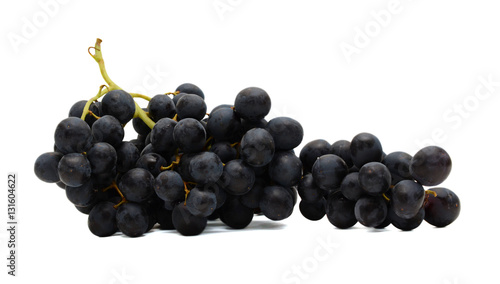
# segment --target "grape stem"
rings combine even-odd
[[[124,203],[128,202],[127,201],[126,199],[119,189],[115,181],[113,180],[112,184],[109,186],[103,189],[103,193],[104,192],[112,188],[114,188],[118,193],[121,197],[122,199],[119,203],[113,206],[116,209],[121,205]]]
[[[151,99],[151,98],[145,95],[136,93],[130,93],[130,95],[134,98],[141,98],[145,100],[150,101]]]
[[[184,205],[186,205],[188,195],[190,192],[190,191],[187,186],[188,183],[186,182],[182,182],[184,183],[185,197]]]
[[[97,39],[94,47],[90,47],[88,48],[88,52],[98,64],[99,66],[100,71],[103,78],[109,86],[111,91],[112,90],[120,90],[121,88],[112,81],[107,73],[104,62],[101,50],[101,44],[102,40],[98,38]],[[94,50],[94,54],[90,53],[92,48]]]
[[[89,113],[89,109],[92,102],[96,101],[102,96],[108,92],[109,90],[108,86],[104,85],[101,85],[98,92],[96,96],[95,96],[89,100],[87,102],[83,110],[81,118],[83,120],[85,120],[86,115]],[[103,90],[105,87],[107,90],[105,93]]]

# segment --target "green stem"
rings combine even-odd
[[[135,111],[134,118],[138,117],[139,118],[149,127],[152,129],[155,125],[155,122],[149,118],[145,111],[135,102]]]
[[[130,95],[134,98],[141,98],[145,100],[150,101],[151,99],[151,98],[145,95],[136,93],[130,93]]]
[[[108,92],[108,90],[105,93],[103,90],[104,86],[107,89],[109,88],[105,85],[101,85],[99,89],[99,90],[98,94],[89,100],[87,102],[83,110],[81,118],[83,120],[85,120],[86,115],[89,113],[89,109],[92,102],[96,101],[102,96]]]
[[[107,73],[104,63],[104,62],[101,50],[101,44],[102,40],[98,38],[97,39],[94,47],[89,47],[88,51],[89,53],[98,64],[100,69],[101,74],[106,83],[109,85],[110,90],[117,90],[122,89],[112,81]],[[90,53],[90,49],[94,49],[94,54]]]

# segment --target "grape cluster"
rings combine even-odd
[[[340,140],[331,144],[325,140],[319,139],[307,143],[300,152],[300,159],[304,166],[304,174],[298,186],[298,193],[301,199],[299,206],[302,215],[308,219],[316,221],[321,219],[326,215],[330,223],[339,228],[344,229],[352,227],[358,222],[364,226],[379,229],[385,228],[391,224],[400,230],[407,231],[415,229],[425,220],[430,224],[439,227],[447,226],[457,218],[460,212],[460,202],[458,196],[448,188],[438,187],[425,190],[423,186],[430,187],[439,185],[448,177],[452,166],[450,157],[444,149],[436,146],[429,146],[421,149],[413,156],[401,151],[393,152],[386,155],[378,138],[371,133],[359,133],[351,141]]]
[[[34,171],[41,180],[58,184],[65,189],[68,200],[74,204],[79,211],[88,214],[88,225],[91,232],[98,236],[109,236],[119,231],[130,237],[137,237],[152,229],[157,222],[162,229],[175,229],[183,235],[196,235],[202,233],[208,221],[218,219],[231,228],[243,229],[252,221],[254,214],[262,214],[272,220],[282,220],[290,216],[297,199],[296,186],[302,177],[302,163],[293,150],[303,140],[303,129],[299,122],[289,117],[279,117],[268,120],[264,119],[271,109],[271,97],[262,89],[255,87],[246,88],[237,94],[233,105],[218,105],[208,115],[204,92],[194,84],[186,83],[179,86],[172,95],[158,94],[149,99],[148,107],[143,110],[154,123],[151,129],[136,113],[136,105],[132,95],[122,90],[112,90],[104,93],[101,101],[94,100],[88,105],[89,113],[82,118],[88,101],[79,101],[72,106],[67,117],[57,125],[54,136],[55,143],[54,151],[42,154],[35,162]],[[124,125],[131,121],[138,138],[124,142]]]

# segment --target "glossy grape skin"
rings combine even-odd
[[[87,223],[90,231],[95,235],[101,237],[105,237],[113,235],[118,229],[116,219],[116,210],[113,206],[115,205],[108,201],[103,201],[96,204],[89,213],[88,219]]]
[[[269,164],[268,170],[270,179],[275,182],[275,183],[287,188],[296,185],[300,182],[302,175],[302,163],[299,158],[295,155],[293,151],[280,151],[275,153],[272,160]]]
[[[172,221],[174,226],[179,233],[185,236],[192,236],[201,234],[206,227],[207,223],[207,217],[201,217],[195,216],[191,214],[184,203],[180,203],[173,209],[172,216]]]
[[[378,138],[372,134],[368,133],[360,133],[355,136],[351,141],[350,150],[353,163],[357,168],[361,168],[365,164],[369,162],[381,162],[383,155],[383,150],[380,142]]]
[[[359,223],[367,227],[375,227],[383,223],[387,216],[388,212],[388,208],[386,203],[383,197],[373,196],[362,196],[356,203],[354,209],[354,213],[356,218]]]
[[[288,117],[277,117],[270,120],[267,124],[265,129],[271,134],[274,140],[275,146],[277,150],[291,150],[299,146],[303,139],[304,133],[303,129],[300,123],[296,120],[292,118]]]
[[[125,124],[130,121],[133,117],[135,113],[135,102],[130,94],[122,90],[112,90],[104,95],[101,102],[102,106],[102,115],[111,115],[118,119],[121,124]]]
[[[365,194],[365,192],[361,186],[359,182],[359,173],[357,172],[352,172],[347,175],[342,181],[341,185],[340,186],[340,192],[341,190],[343,196],[349,200],[353,201],[357,201],[359,198]]]
[[[397,151],[388,154],[384,158],[382,162],[389,170],[391,174],[391,185],[396,185],[399,181],[404,180],[413,179],[410,173],[409,166],[412,156],[407,153],[401,151]]]
[[[139,158],[136,162],[135,167],[138,168],[142,168],[147,170],[155,177],[162,171],[160,167],[167,167],[168,165],[167,161],[161,155],[154,153],[149,153],[141,156]]]
[[[419,212],[420,208],[422,208],[425,196],[425,191],[423,187],[418,183],[411,180],[402,180],[394,186],[392,190],[391,199],[391,208],[399,218],[409,219],[415,216]]]
[[[241,157],[245,162],[251,166],[256,167],[261,167],[266,165],[270,163],[273,158],[275,151],[275,145],[274,140],[272,136],[269,132],[264,129],[260,128],[255,128],[250,130],[242,137],[241,142],[241,149],[240,151]]]
[[[172,119],[168,118],[163,118],[158,120],[155,125],[151,131],[151,135],[150,137],[152,146],[158,151],[165,152],[163,151],[169,152],[173,152],[178,147],[174,139],[174,129],[177,124],[177,122]]]
[[[168,170],[161,173],[155,178],[154,185],[154,189],[158,197],[160,198],[170,205],[180,201],[183,201],[185,197],[185,193],[183,180],[180,174],[174,171],[168,171]],[[171,211],[172,208],[169,207]]]
[[[440,187],[428,189],[431,191],[433,191],[437,194],[436,198],[433,194],[428,194],[427,200],[424,206],[425,210],[425,220],[430,224],[437,227],[443,227],[447,226],[456,220],[460,214],[461,206],[459,197],[452,191],[446,188]]]
[[[61,181],[65,184],[69,186],[76,187],[80,186],[90,179],[91,175],[91,167],[90,163],[87,158],[83,155],[78,153],[71,153],[63,156],[59,162],[58,167],[58,174]]]
[[[239,199],[242,204],[246,207],[253,209],[259,208],[259,204],[262,194],[264,188],[267,184],[265,180],[261,178],[256,178],[256,179],[253,186],[251,190],[243,195],[241,195]]]
[[[69,112],[68,117],[74,117],[81,118],[85,106],[87,102],[86,100],[82,100],[77,102],[71,107]],[[90,104],[89,109],[93,113],[98,116],[100,116],[100,112],[97,103],[92,103]],[[91,127],[93,123],[97,120],[93,115],[87,114],[84,120]]]
[[[391,176],[390,172],[385,165],[379,162],[369,162],[362,166],[359,171],[358,178],[360,185],[367,194],[373,195],[377,195],[385,193],[389,189],[391,182]]]
[[[217,203],[217,199],[215,193],[208,190],[204,190],[199,187],[195,187],[189,191],[186,201],[186,207],[190,213],[195,216],[202,217],[207,217],[213,213],[216,208]]]
[[[205,97],[205,96],[203,92],[199,87],[194,84],[190,83],[183,83],[177,87],[176,91],[181,93],[194,94],[204,99]]]
[[[97,196],[97,191],[93,187],[93,183],[90,181],[86,181],[83,185],[74,187],[70,186],[66,186],[65,191],[67,197],[70,202],[77,206],[83,207],[91,205],[95,200]]]
[[[179,121],[186,118],[192,118],[196,120],[202,120],[205,116],[207,111],[207,107],[204,99],[197,95],[191,94],[186,94],[179,98],[176,104],[176,108]]]
[[[318,187],[326,191],[337,188],[339,187],[342,181],[348,172],[347,166],[343,160],[339,157],[335,155],[331,154],[327,154],[318,158],[314,164],[312,168],[312,174],[315,182]]]
[[[228,193],[234,195],[242,195],[250,191],[255,181],[255,173],[252,168],[247,165],[240,159],[229,161],[224,167],[223,173],[220,179],[221,184]]]
[[[87,153],[87,158],[91,165],[92,174],[103,174],[109,172],[111,172],[114,167],[116,167],[117,155],[116,151],[114,147],[108,143],[104,142],[98,142],[91,147]]]
[[[220,159],[223,163],[226,163],[237,158],[237,154],[238,154],[235,148],[230,146],[232,145],[228,142],[216,142],[211,146],[210,151],[216,154]]]
[[[311,172],[314,164],[319,157],[330,153],[330,149],[331,145],[325,140],[321,139],[317,139],[309,142],[302,148],[300,152],[299,157],[302,162],[304,168],[304,172]]]
[[[206,132],[202,124],[198,120],[191,118],[186,118],[181,120],[180,120],[174,128],[173,133],[173,137],[175,142],[183,153],[194,153],[202,151],[205,145],[206,141]]]
[[[230,108],[221,107],[221,108],[211,112],[208,119],[207,124],[207,131],[214,137],[215,141],[228,141],[233,142],[239,139],[242,128],[241,121],[232,109]]]
[[[450,156],[445,150],[437,146],[428,146],[418,151],[413,157],[410,162],[410,172],[414,179],[423,185],[428,186],[434,186],[440,184],[447,178],[451,171],[452,163]]]
[[[87,151],[91,147],[92,139],[92,135],[91,130],[88,124],[84,121],[79,118],[75,117],[69,117],[62,120],[57,126],[55,130],[54,135],[55,145],[60,152],[64,154],[73,153],[81,153]]]
[[[315,184],[314,179],[311,173],[308,173],[303,176],[298,185],[298,193],[302,200],[309,201],[307,202],[312,202],[320,200],[323,196],[323,193],[321,189]]]
[[[142,235],[147,232],[149,224],[149,217],[148,213],[146,209],[143,205],[136,203],[132,202],[128,202],[119,206],[116,213],[117,226],[120,231],[124,234],[130,237],[138,237]]]
[[[116,149],[117,159],[116,163],[116,167],[117,171],[122,173],[126,172],[134,167],[136,163],[140,156],[140,153],[137,147],[131,142],[125,141],[120,144]]]
[[[342,158],[345,162],[349,169],[350,168],[354,165],[353,164],[350,149],[351,142],[346,140],[338,140],[332,144],[330,149],[330,153],[338,156]]]
[[[154,187],[153,189],[154,178],[152,174],[148,171],[142,168],[135,168],[126,172],[121,178],[118,186],[125,197],[128,201],[140,203],[145,201],[154,194]]]
[[[292,213],[294,204],[292,195],[287,188],[280,186],[268,186],[263,189],[263,191],[259,205],[259,207],[264,215],[271,220],[277,221],[285,219],[289,217]]]
[[[336,192],[328,196],[326,204],[326,215],[330,223],[336,227],[341,229],[345,229],[349,228],[353,226],[358,222],[355,215],[354,210],[356,202],[352,201],[348,199],[340,192]]]
[[[397,213],[393,210],[389,210],[388,214],[391,221],[391,224],[397,228],[403,231],[410,231],[416,228],[421,224],[424,219],[425,215],[425,210],[424,208],[420,208],[416,214],[413,217],[409,218],[402,218],[396,214]]]
[[[41,180],[48,183],[56,183],[60,181],[58,170],[58,165],[60,161],[64,154],[57,152],[46,152],[38,157],[35,162],[34,167],[34,171],[36,176]]]
[[[119,145],[123,140],[125,134],[122,126],[119,120],[114,117],[110,115],[104,115],[93,124],[92,129],[92,135],[95,142],[106,142],[110,144],[115,147]]]
[[[244,133],[254,128],[266,128],[267,124],[268,123],[266,119],[261,119],[256,121],[252,121],[244,119],[241,119],[242,131]]]
[[[243,205],[238,198],[230,197],[226,202],[220,209],[219,214],[221,221],[228,226],[234,229],[242,229],[248,226],[251,222],[253,220],[254,212],[253,210]]]
[[[223,172],[223,164],[219,157],[215,153],[209,152],[201,152],[192,157],[189,163],[188,169],[193,182],[203,185],[207,184],[211,184],[217,182],[221,176]]]
[[[249,87],[244,89],[239,92],[235,99],[234,107],[235,111],[241,118],[252,121],[257,121],[263,119],[269,112],[271,108],[271,100],[268,94],[263,89],[256,87]]]
[[[320,199],[312,202],[301,200],[299,204],[299,209],[303,217],[307,219],[312,221],[316,221],[320,220],[325,216],[326,212],[326,201],[324,197],[321,197]]]
[[[163,118],[172,118],[176,115],[176,110],[175,105],[172,99],[168,96],[163,94],[159,94],[152,97],[148,104],[147,109],[148,112],[153,121],[157,122],[159,120]]]

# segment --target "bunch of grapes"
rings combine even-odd
[[[458,196],[452,191],[443,187],[436,187],[425,190],[424,186],[428,187],[440,185],[449,175],[452,165],[450,157],[444,149],[436,146],[429,146],[421,149],[413,156],[400,151],[384,154],[379,138],[369,133],[359,133],[351,141],[339,140],[332,144],[322,139],[311,141],[304,146],[300,153],[300,158],[304,166],[304,175],[298,186],[298,193],[301,198],[299,205],[302,215],[311,220],[320,220],[326,215],[331,224],[340,229],[350,228],[358,222],[364,226],[381,229],[391,224],[401,230],[408,231],[417,228],[424,220],[437,227],[444,227],[452,223],[460,214],[460,202]]]
[[[300,144],[303,138],[303,129],[299,122],[289,117],[278,117],[267,121],[266,117],[271,109],[271,99],[264,90],[256,87],[245,88],[234,98],[234,104],[216,106],[208,115],[204,92],[194,84],[186,83],[179,86],[174,92],[147,97],[141,94],[129,93],[118,87],[107,75],[98,39],[92,56],[98,63],[107,85],[101,86],[97,95],[89,100],[77,101],[69,111],[69,116],[58,124],[54,133],[54,150],[40,155],[35,162],[34,171],[38,178],[45,182],[56,183],[65,190],[67,198],[80,211],[88,215],[88,227],[93,234],[101,237],[113,235],[118,231],[130,237],[140,236],[149,231],[158,223],[162,229],[175,229],[182,235],[197,235],[203,232],[209,220],[219,219],[231,228],[242,229],[250,224],[255,214],[261,214],[274,221],[282,220],[290,216],[297,201],[297,192],[295,188],[302,176],[302,161],[294,154],[294,148]],[[137,133],[136,139],[124,142],[124,126],[130,122]],[[143,109],[135,102],[136,98],[149,100],[147,108]]]

